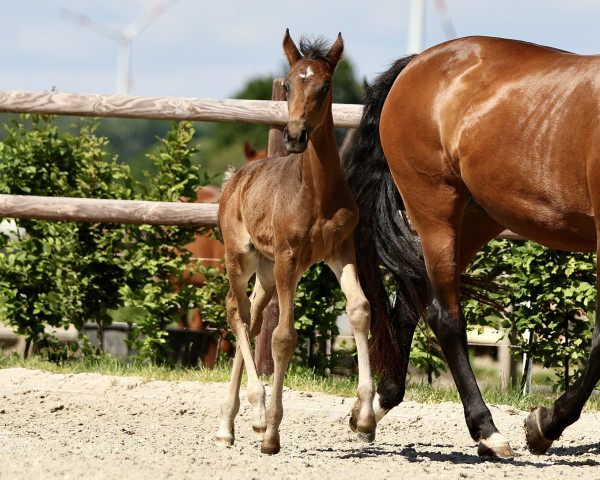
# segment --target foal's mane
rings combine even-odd
[[[305,58],[312,60],[320,60],[328,63],[330,62],[327,56],[332,45],[322,36],[312,39],[305,36],[302,36],[299,42],[299,50]]]

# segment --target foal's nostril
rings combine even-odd
[[[299,142],[302,143],[306,143],[308,140],[308,135],[306,129],[303,129],[300,134],[299,138]]]

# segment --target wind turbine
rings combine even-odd
[[[151,8],[124,28],[120,30],[104,23],[93,20],[87,16],[64,9],[61,12],[62,18],[73,22],[83,27],[105,36],[109,37],[117,41],[118,45],[118,52],[117,75],[116,92],[119,94],[129,94],[132,85],[131,66],[131,47],[133,39],[137,36],[152,23],[165,13],[164,12],[179,0],[166,0],[156,4]]]
[[[409,24],[407,50],[409,54],[413,54],[419,53],[423,50],[424,38],[425,8],[425,0],[411,0],[410,5]],[[444,0],[433,0],[436,9],[441,18],[443,28],[445,32],[447,39],[451,39],[456,38],[456,33],[447,9]]]

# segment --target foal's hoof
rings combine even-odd
[[[265,454],[270,455],[278,454],[280,451],[280,445],[265,445],[264,441],[261,445],[261,453]]]
[[[221,447],[231,447],[234,443],[234,438],[231,436],[217,436],[216,440],[216,444]]]
[[[352,432],[356,433],[357,431],[357,421],[353,411],[352,413],[349,420],[349,426]]]
[[[357,432],[357,436],[358,440],[364,443],[373,443],[375,439],[376,435],[375,432],[370,433],[362,432]]]
[[[481,440],[478,447],[478,455],[481,457],[504,458],[506,459],[513,458],[515,455],[507,440],[499,433],[494,433],[489,438]]]
[[[538,407],[529,414],[525,421],[525,425],[526,443],[529,450],[532,454],[539,455],[546,454],[553,442],[553,440],[547,439],[543,434],[541,428],[540,416],[544,407]]]
[[[359,427],[360,401],[357,399],[354,404],[351,411],[349,421],[349,426],[352,432],[356,433],[360,442],[371,443],[375,440],[376,433],[375,435],[376,421],[372,415],[370,420],[361,422],[361,426]]]
[[[253,430],[256,437],[260,440],[261,440],[265,437],[264,436],[266,430],[266,427],[254,427],[253,425]]]

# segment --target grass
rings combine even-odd
[[[4,356],[0,350],[0,369],[19,367],[63,374],[96,373],[107,375],[140,377],[146,380],[218,382],[228,382],[230,377],[230,366],[222,362],[215,369],[199,368],[173,368],[162,366],[128,363],[106,357],[86,359],[58,364],[47,361],[40,357],[25,359],[15,354]],[[294,390],[319,392],[346,397],[354,397],[356,393],[357,378],[341,376],[318,376],[308,369],[293,364],[286,374],[285,385]],[[494,386],[482,387],[482,393],[485,403],[510,406],[517,410],[527,410],[538,405],[551,406],[560,393],[546,392],[535,392],[522,397],[517,387],[504,391]],[[437,403],[448,402],[461,403],[458,393],[454,385],[444,386],[437,384],[430,385],[419,380],[410,380],[407,385],[405,400],[423,403]],[[587,403],[583,411],[600,411],[600,395],[594,394]],[[478,380],[487,373],[475,371]],[[543,382],[547,375],[543,373],[537,375]],[[270,384],[270,378],[264,378],[265,383]],[[244,374],[243,383],[247,382]]]
[[[230,366],[226,363],[219,363],[215,369],[201,368],[174,368],[156,365],[128,363],[108,357],[99,357],[89,358],[57,364],[36,356],[26,359],[16,354],[4,356],[0,350],[0,369],[16,367],[41,370],[53,373],[67,374],[88,373],[97,373],[107,375],[140,377],[146,380],[218,382],[228,382],[230,378]],[[304,391],[316,391],[334,395],[350,397],[355,395],[357,381],[355,377],[325,377],[317,376],[310,370],[293,365],[287,371],[285,384],[288,388]],[[271,378],[263,378],[265,384],[270,385]],[[246,376],[244,372],[243,383],[246,383]]]

